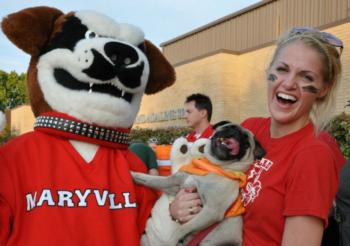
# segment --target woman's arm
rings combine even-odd
[[[286,218],[285,223],[283,237],[282,242],[282,246],[319,246],[321,243],[324,228],[322,219],[312,216],[292,216]]]

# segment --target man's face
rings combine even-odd
[[[200,122],[206,118],[206,110],[198,110],[195,106],[195,102],[193,101],[189,101],[191,102],[185,103],[184,108],[185,106],[185,116],[188,126],[193,128],[200,124]]]

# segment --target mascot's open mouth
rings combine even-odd
[[[100,84],[89,83],[80,81],[73,77],[70,73],[63,69],[57,68],[54,71],[54,76],[57,82],[61,85],[67,88],[74,90],[83,90],[91,92],[96,92],[103,93],[111,95],[115,97],[121,98],[125,100],[130,103],[131,103],[132,97],[133,95],[120,89],[116,86],[110,83]]]

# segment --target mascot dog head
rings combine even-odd
[[[43,112],[54,111],[64,113],[86,122],[108,127],[131,127],[139,109],[142,96],[145,93],[149,94],[157,92],[172,84],[176,78],[172,67],[157,48],[150,42],[144,39],[144,33],[138,28],[131,25],[118,23],[102,14],[90,11],[72,12],[64,15],[60,10],[47,7],[36,7],[26,9],[9,15],[2,20],[2,29],[5,34],[12,42],[31,56],[27,79],[32,109],[36,117]]]

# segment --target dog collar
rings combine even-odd
[[[109,128],[97,126],[95,125],[80,121],[72,117],[65,114],[54,112],[50,112],[41,115],[36,118],[34,125],[34,129],[37,131],[43,132],[54,135],[69,139],[82,141],[104,146],[122,148],[127,148],[130,141],[130,129]]]
[[[186,172],[192,174],[199,175],[201,176],[206,175],[209,173],[214,173],[221,176],[232,179],[232,180],[236,180],[240,182],[240,186],[241,188],[245,186],[246,182],[246,176],[243,172],[231,171],[224,170],[224,169],[217,165],[212,164],[208,159],[204,158],[197,158],[191,160],[193,161],[189,164],[182,166],[179,171]]]

